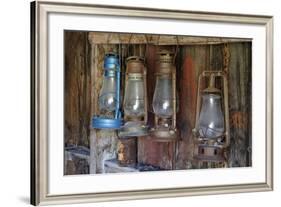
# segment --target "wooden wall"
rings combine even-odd
[[[243,167],[251,165],[251,155],[250,151],[251,147],[251,80],[251,43],[247,42],[243,43],[231,43],[227,44],[227,49],[230,54],[226,54],[225,44],[199,45],[195,45],[181,46],[177,59],[177,91],[179,95],[179,110],[177,114],[177,127],[180,132],[181,138],[176,147],[176,153],[174,156],[174,145],[171,143],[162,143],[154,142],[153,139],[139,138],[138,157],[139,162],[149,163],[160,167],[164,169],[172,169],[172,160],[175,159],[175,169],[181,169],[198,168],[198,163],[193,159],[194,149],[194,142],[192,134],[192,130],[195,124],[195,117],[197,90],[197,81],[200,74],[205,70],[224,70],[225,63],[224,56],[229,55],[228,71],[229,89],[230,129],[231,144],[230,146],[228,163],[230,167]],[[153,75],[156,47],[150,46],[147,56],[148,78],[148,82],[155,83]],[[148,89],[149,103],[151,103],[154,88],[153,85]],[[154,117],[152,113],[149,113],[150,117]]]
[[[90,124],[91,116],[91,112],[90,108],[91,102],[90,98],[91,96],[91,77],[90,60],[89,62],[90,54],[88,37],[88,33],[84,32],[79,32],[65,31],[64,36],[64,87],[64,130],[65,148],[73,145],[89,147]],[[66,155],[65,160],[65,174],[84,174],[89,173],[89,167],[88,162],[82,159],[72,156],[72,159],[68,160]]]
[[[252,124],[251,120],[252,114],[252,106],[251,108],[252,100],[252,90],[251,92],[252,84],[252,75],[251,70],[252,66],[251,61],[251,43],[241,43],[239,44],[231,44],[229,45],[231,53],[229,73],[229,85],[230,117],[231,144],[230,145],[229,165],[235,167],[251,166],[252,161],[251,158],[252,137],[251,134]]]
[[[175,146],[171,143],[163,143],[155,142],[147,137],[140,137],[138,140],[138,161],[142,163],[155,165],[163,169],[172,169],[172,159],[176,160],[174,168],[179,169],[183,169],[198,168],[198,163],[193,159],[194,147],[192,132],[195,122],[195,117],[197,82],[199,74],[204,70],[223,70],[224,66],[226,46],[229,52],[229,66],[228,70],[229,90],[230,123],[231,131],[231,143],[229,151],[229,158],[228,163],[230,167],[242,167],[251,165],[251,89],[251,42],[231,41],[226,44],[212,41],[212,44],[196,42],[196,44],[181,44],[179,50],[176,61],[177,69],[177,87],[179,98],[179,110],[177,116],[177,124],[181,135],[181,139]],[[90,161],[90,173],[104,173],[104,161],[108,159],[116,158],[118,137],[114,131],[110,132],[90,129],[90,121],[93,114],[98,113],[97,98],[102,83],[103,63],[104,54],[110,50],[118,50],[118,39],[116,35],[110,36],[115,42],[109,45],[101,44],[94,33],[72,32],[65,32],[65,39],[65,144],[73,143],[81,145],[90,146],[91,150]],[[147,47],[146,60],[148,71],[148,81],[151,87],[148,87],[149,107],[149,123],[152,124],[153,115],[151,105],[154,88],[154,72],[157,46],[150,45]],[[128,51],[128,45],[122,45],[122,52],[124,59]],[[174,147],[176,147],[176,154],[174,154]],[[121,70],[125,71],[124,66]]]
[[[89,60],[90,54],[88,38],[88,33],[84,32],[76,32],[66,31],[64,34],[64,52],[65,50],[64,61],[65,65],[64,72],[64,127],[65,141],[66,145],[72,144],[85,146],[89,147],[90,122],[91,116],[90,106],[91,102],[90,98],[91,96],[91,75],[90,64]]]
[[[229,87],[230,130],[231,144],[230,146],[228,163],[230,167],[243,167],[251,165],[251,159],[248,150],[251,146],[251,80],[252,76],[251,69],[251,43],[227,43],[229,54],[228,83]],[[186,46],[182,48],[181,56],[182,62],[181,74],[180,88],[179,86],[181,96],[180,119],[182,134],[182,141],[179,145],[178,162],[177,168],[184,168],[185,163],[192,163],[198,165],[192,161],[193,147],[193,142],[191,130],[194,126],[195,119],[195,115],[197,82],[199,74],[204,70],[208,69],[213,70],[219,70],[224,68],[224,62],[225,48],[223,43],[218,45],[192,46]]]

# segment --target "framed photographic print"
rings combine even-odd
[[[31,3],[31,118],[31,201],[32,205],[91,202],[184,196],[241,192],[266,191],[273,189],[273,80],[272,76],[273,48],[273,17],[267,16],[200,12],[179,10],[163,10],[155,8],[139,8],[37,1]]]

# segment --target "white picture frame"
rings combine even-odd
[[[32,54],[31,75],[32,80],[31,91],[32,116],[31,151],[31,201],[32,205],[92,202],[118,200],[170,197],[239,192],[266,191],[273,189],[273,75],[273,18],[269,16],[263,16],[187,11],[163,10],[152,8],[139,8],[63,3],[53,3],[41,1],[31,3]],[[211,172],[205,171],[182,171],[172,172],[175,179],[171,178],[171,172],[164,172],[121,174],[107,175],[69,176],[63,176],[63,123],[60,122],[63,109],[61,102],[63,98],[63,46],[63,29],[84,30],[95,30],[117,32],[142,32],[174,34],[206,36],[220,36],[253,38],[253,83],[257,86],[253,92],[253,102],[257,103],[253,109],[253,134],[257,137],[253,144],[253,167],[242,169],[217,169]],[[132,24],[138,22],[142,27],[129,29],[130,22],[125,20],[130,20]],[[203,179],[208,175],[212,174],[225,179]],[[173,30],[167,31],[161,24],[169,25]],[[142,178],[142,182],[137,182],[132,185],[132,181]],[[145,27],[148,20],[152,26]],[[184,25],[189,26],[188,29],[184,29]],[[157,31],[152,30],[158,25]],[[120,22],[113,24],[112,20]],[[258,114],[262,109],[263,113]],[[257,100],[257,96],[262,98]],[[211,29],[207,29],[208,25]]]

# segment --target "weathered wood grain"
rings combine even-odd
[[[64,127],[65,145],[72,144],[85,146],[89,146],[89,134],[90,132],[89,125],[91,117],[90,108],[91,101],[90,98],[91,96],[90,91],[91,71],[89,65],[89,57],[90,55],[89,50],[88,33],[82,32],[76,32],[66,31],[64,34],[65,50],[65,54],[64,59],[65,63],[64,70]]]
[[[117,152],[117,140],[118,142],[116,131],[112,130],[106,130],[92,129],[91,127],[90,140],[90,161],[91,159],[90,166],[90,173],[104,173],[105,169],[104,164],[106,160],[116,158]],[[92,44],[93,42],[89,39],[91,46],[92,50],[91,67],[92,72],[91,93],[92,98],[91,107],[92,111],[91,112],[92,116],[97,115],[101,115],[99,109],[98,103],[98,99],[101,87],[102,87],[103,75],[104,70],[103,69],[104,57],[107,52],[117,52],[118,48],[116,45],[100,45]]]
[[[252,85],[251,54],[251,43],[238,43],[234,44],[229,44],[230,55],[229,80],[230,123],[231,140],[229,158],[229,167],[243,167],[251,165],[251,152],[250,154],[252,136],[251,138],[251,126],[252,94],[251,89]]]
[[[251,158],[248,150],[251,145],[251,43],[233,43],[228,44],[230,56],[228,72],[229,88],[229,97],[231,136],[231,144],[228,152],[228,164],[230,167],[235,166],[247,166],[251,165]],[[179,122],[183,125],[179,127],[181,131],[183,141],[179,145],[179,150],[177,162],[177,168],[181,169],[189,166],[184,166],[184,160],[192,160],[192,154],[196,153],[196,149],[193,148],[190,127],[194,127],[195,119],[194,114],[195,108],[195,96],[197,85],[198,75],[204,70],[223,70],[223,44],[220,45],[207,45],[202,47],[198,46],[187,46],[183,47],[182,57],[184,55],[183,71],[183,75],[181,75],[180,86],[181,91],[180,94],[180,118]],[[196,162],[194,167],[199,166]],[[194,160],[190,162],[194,163]],[[199,52],[201,48],[201,53]]]
[[[181,139],[178,146],[178,153],[177,157],[176,162],[177,169],[184,169],[193,168],[197,164],[195,160],[193,160],[193,156],[195,152],[194,145],[194,140],[192,134],[192,130],[195,124],[195,118],[197,90],[197,84],[198,78],[202,71],[208,69],[210,61],[209,56],[210,53],[209,46],[204,46],[185,46],[181,48],[181,52],[179,58],[178,64],[180,64],[177,80],[178,85],[179,101],[179,112],[177,116],[178,122],[177,120],[179,130],[181,135]]]
[[[187,36],[177,35],[179,36],[171,35],[162,35],[154,34],[156,35],[148,34],[136,34],[138,33],[133,34],[123,33],[119,35],[118,33],[95,32],[90,32],[89,35],[93,43],[98,44],[120,44],[118,43],[127,44],[145,44],[147,43],[155,45],[205,45],[226,43],[237,42],[250,42],[250,39],[242,38],[231,38],[211,37],[205,37]]]
[[[112,34],[106,41],[111,44],[104,43],[106,37],[99,33],[69,32],[65,37],[65,144],[78,144],[88,146],[90,141],[91,155],[90,173],[105,173],[104,164],[107,159],[116,159],[118,138],[116,132],[90,129],[90,121],[92,116],[99,113],[98,104],[98,99],[103,77],[103,60],[105,52],[114,51],[118,52],[120,40],[124,43],[121,50],[122,54],[122,65],[125,66],[125,58],[131,55],[145,54],[146,40],[143,35],[131,36],[127,34],[118,35]],[[224,70],[224,39],[196,38],[188,38],[179,39],[180,45],[176,60],[178,104],[179,110],[177,114],[177,127],[180,132],[180,139],[176,146],[176,155],[173,143],[164,143],[156,142],[150,137],[138,137],[138,162],[160,167],[162,169],[183,169],[198,168],[198,162],[192,158],[196,152],[192,130],[195,124],[195,115],[198,75],[205,70]],[[228,79],[229,83],[229,98],[231,137],[231,142],[228,155],[228,163],[230,167],[251,165],[251,103],[251,82],[252,78],[251,67],[251,43],[247,40],[242,43],[241,39],[234,42],[228,41],[229,57]],[[159,47],[170,47],[175,48],[175,37],[166,36],[157,41],[158,36],[146,36],[149,43],[146,53],[148,96],[148,123],[151,128],[154,124],[154,116],[152,106],[152,101],[155,85],[154,71],[156,59],[156,52]],[[122,67],[122,90],[124,87],[124,76],[126,68]],[[131,38],[130,43],[127,38]],[[151,45],[156,43],[160,45]],[[175,166],[172,165],[175,160]]]

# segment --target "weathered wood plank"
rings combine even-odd
[[[196,101],[197,95],[197,84],[198,78],[202,71],[207,69],[210,61],[209,58],[210,51],[209,50],[209,46],[184,46],[181,50],[181,60],[179,64],[182,64],[181,69],[178,74],[178,79],[179,105],[179,112],[177,118],[178,128],[180,131],[181,136],[181,140],[178,146],[178,153],[176,163],[177,169],[186,169],[194,167],[197,163],[193,159],[194,151],[197,149],[194,149],[194,141],[192,133],[192,129],[194,128],[195,122]]]
[[[91,78],[88,57],[89,59],[89,52],[88,33],[82,32],[73,32],[67,31],[64,33],[65,49],[65,54],[64,58],[65,62],[64,75],[64,104],[65,102],[64,111],[64,119],[65,123],[64,125],[65,145],[73,144],[85,146],[89,146],[89,125],[91,117],[90,110],[90,80]]]
[[[88,152],[89,152],[88,148],[79,146],[78,148],[69,147],[65,150],[64,155],[65,156],[64,169],[65,175],[85,174],[89,174],[89,157]]]
[[[229,166],[247,166],[251,165],[250,154],[247,150],[250,145],[251,147],[251,43],[234,43],[229,44],[230,58],[228,73],[229,85],[229,105],[230,109],[231,143],[229,151],[229,157],[228,162]],[[179,127],[181,131],[183,141],[179,144],[177,164],[177,168],[182,169],[189,166],[184,166],[185,160],[192,160],[192,154],[196,153],[196,149],[194,149],[190,127],[194,127],[195,121],[195,96],[196,90],[195,90],[199,74],[204,70],[218,70],[223,69],[223,45],[207,46],[201,47],[203,54],[198,52],[194,53],[194,51],[200,51],[200,46],[185,46],[183,54],[185,60],[183,64],[183,73],[180,85],[180,108],[180,120],[181,126]],[[199,164],[195,162],[195,167]]]
[[[147,43],[155,45],[199,45],[214,44],[218,44],[236,42],[250,42],[250,39],[242,38],[231,38],[209,37],[203,37],[187,36],[163,35],[141,34],[114,33],[96,32],[90,32],[89,34],[92,41],[96,44],[120,44],[118,43],[127,44],[145,44]]]
[[[135,172],[139,172],[139,170],[135,168],[126,166],[126,167],[118,165],[120,164],[115,160],[108,160],[106,161],[105,162],[105,173],[120,173]]]
[[[251,68],[251,43],[238,43],[234,44],[229,44],[230,53],[229,84],[230,117],[231,142],[230,146],[229,163],[230,167],[243,167],[251,165],[251,156],[248,150],[251,148],[251,112],[252,108],[251,106],[252,102],[251,97],[252,97],[251,90],[252,75]]]
[[[90,173],[104,173],[105,169],[104,164],[106,160],[116,158],[117,152],[117,133],[113,130],[107,130],[91,129],[90,138],[90,150],[91,148],[90,155]],[[92,54],[91,64],[92,74],[92,80],[91,85],[92,83],[91,89],[92,88],[91,92],[92,116],[100,114],[98,103],[98,99],[100,90],[102,86],[103,76],[103,69],[104,57],[107,52],[112,51],[117,52],[118,47],[117,49],[116,45],[95,45],[91,39],[88,40],[91,42]]]

